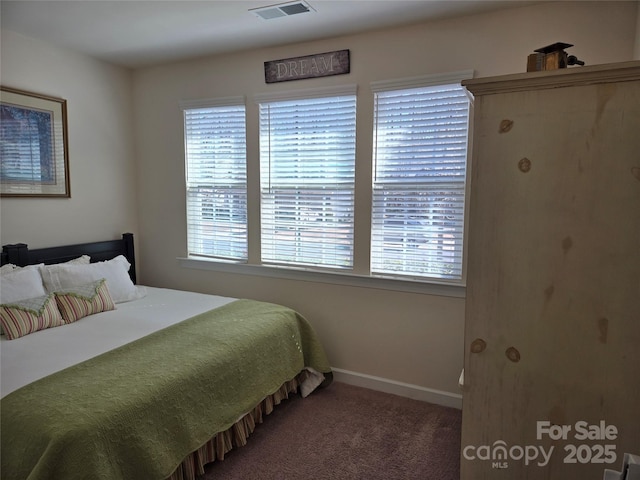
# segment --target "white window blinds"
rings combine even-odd
[[[373,274],[391,274],[454,280],[462,280],[466,160],[470,101],[460,82],[418,87],[375,90],[373,204],[372,208],[371,269]]]
[[[243,97],[205,102],[183,102],[185,134],[187,208],[187,233],[188,255],[242,261],[247,260],[247,201],[245,107]]]
[[[353,263],[355,140],[356,98],[354,87],[351,93],[342,92],[324,96],[278,100],[260,99],[261,221],[261,254],[263,263],[334,268],[351,268]]]

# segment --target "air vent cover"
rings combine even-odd
[[[281,17],[295,15],[297,14],[313,12],[314,10],[307,2],[300,0],[299,1],[283,3],[249,10],[259,17],[266,20]]]

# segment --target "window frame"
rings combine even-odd
[[[249,181],[247,187],[249,246],[248,262],[244,262],[182,256],[177,257],[179,265],[184,268],[236,274],[368,288],[465,299],[466,293],[466,258],[463,262],[462,277],[460,281],[454,281],[429,277],[418,277],[372,274],[368,262],[369,273],[359,273],[356,269],[357,262],[354,258],[354,270],[337,270],[313,267],[261,264],[261,231],[255,232],[255,225],[260,229],[260,219],[251,222],[252,210],[260,209],[260,205],[252,207],[251,202],[260,201],[260,181]],[[371,91],[381,88],[392,89],[410,88],[447,83],[454,83],[473,78],[474,74],[473,69],[445,74],[428,75],[401,79],[370,82]],[[333,87],[302,89],[292,91],[255,94],[252,99],[257,111],[261,102],[282,100],[315,96],[327,96],[352,89],[357,92],[357,85],[342,85]],[[251,156],[255,155],[259,156],[259,114],[247,107],[247,165],[251,162]],[[364,178],[358,176],[358,158],[363,156],[361,137],[367,130],[358,125],[356,131],[356,169],[355,188],[357,192],[361,182],[367,182],[372,195],[371,176]],[[464,242],[463,253],[467,251],[467,206],[469,199],[469,181],[471,173],[471,162],[467,161],[465,196],[464,232]],[[467,158],[471,158],[472,140],[473,97],[467,92],[470,98]],[[372,117],[365,143],[370,142],[373,150],[373,94],[367,101],[371,107]],[[363,246],[354,245],[354,257],[371,254],[371,241],[365,243],[369,251],[361,252]],[[356,238],[363,224],[356,213],[354,224]],[[356,125],[361,123],[362,111],[370,109],[356,107]],[[181,102],[181,106],[193,104],[202,105],[201,101]],[[369,222],[371,221],[372,203],[368,207]],[[369,163],[373,166],[372,149],[369,153]],[[248,144],[252,142],[256,142],[255,152]],[[356,94],[357,105],[363,100]],[[251,128],[251,120],[255,120],[256,126]],[[249,116],[255,114],[256,119],[249,120]],[[252,175],[248,165],[247,176]],[[358,193],[356,194],[356,205],[358,202]],[[369,241],[372,234],[368,231]]]
[[[254,100],[259,110],[258,121],[259,126],[260,164],[261,230],[261,265],[289,268],[314,269],[342,272],[353,270],[353,241],[355,218],[355,182],[357,103],[357,85],[343,85],[341,86],[298,90],[273,94],[264,94],[256,95]],[[276,259],[277,251],[267,249],[272,258],[265,258],[265,245],[273,245],[276,226],[275,217],[278,209],[276,196],[271,202],[265,199],[271,195],[265,193],[267,182],[271,187],[271,161],[269,149],[264,148],[265,137],[263,130],[263,109],[272,105],[276,108],[288,108],[282,104],[300,101],[313,103],[319,99],[334,99],[348,96],[347,100],[340,100],[335,103],[344,104],[353,103],[353,124],[348,127],[353,130],[353,162],[350,183],[337,186],[334,190],[339,193],[331,201],[338,203],[344,193],[352,198],[350,229],[350,233],[337,225],[340,235],[351,235],[351,266],[323,264],[314,265],[310,262],[297,261],[291,262]],[[311,191],[321,192],[326,186],[319,183],[317,178],[311,177],[315,181],[302,182],[300,198],[304,201],[309,201],[313,195]],[[289,187],[295,183],[283,176],[281,182],[274,185],[280,189],[284,200],[297,195]],[[293,231],[303,234],[309,228],[309,235],[313,235],[311,223],[302,221],[293,223],[300,228]],[[283,207],[283,211],[290,215],[299,216],[301,212],[294,207]],[[302,240],[303,252],[310,248],[311,240]],[[270,217],[264,216],[265,209],[271,206],[274,216]],[[340,250],[338,236],[331,249]],[[263,230],[265,223],[274,227],[273,231]],[[326,225],[331,226],[340,223],[334,220]],[[304,135],[308,134],[309,130],[303,129]],[[296,145],[304,148],[305,143]],[[288,189],[292,193],[283,193]],[[338,253],[336,258],[343,258]],[[307,175],[313,172],[305,171]]]
[[[246,161],[247,155],[246,100],[244,96],[197,100],[189,100],[180,102],[180,107],[183,119],[183,136],[185,176],[185,192],[187,232],[187,255],[191,258],[207,259],[209,261],[237,262],[246,263],[248,259],[248,243],[249,231],[247,215],[248,211],[248,194]],[[197,233],[195,239],[190,238],[192,230],[204,230],[206,227],[205,210],[210,209],[214,218],[216,207],[214,199],[205,207],[204,200],[200,209],[199,222],[192,227],[190,221],[190,211],[192,207],[190,197],[190,170],[192,166],[188,155],[187,126],[187,118],[188,112],[209,109],[233,107],[241,108],[243,117],[244,151],[244,196],[242,200],[245,206],[244,213],[244,225],[234,226],[231,218],[227,223],[230,230],[227,236],[230,250],[234,249],[238,239],[234,238],[237,234],[236,230],[240,229],[240,236],[244,241],[245,255],[227,256],[221,255],[219,250],[217,254],[213,253],[209,255],[205,252],[191,253],[190,242],[197,243]],[[228,198],[229,193],[242,187],[242,182],[238,188],[233,186],[229,183],[223,186],[215,196],[223,195]],[[223,236],[214,236],[208,239],[203,237],[200,241],[212,240],[215,245]],[[212,184],[207,186],[202,185],[198,187],[216,191],[216,186]],[[215,219],[211,218],[212,227],[215,227]],[[230,210],[228,216],[233,216]],[[225,209],[230,207],[226,204]]]
[[[473,78],[474,70],[466,70],[450,73],[411,77],[402,79],[371,82],[371,89],[373,96],[373,116],[372,175],[372,179],[376,172],[376,126],[377,116],[376,93],[394,92],[456,84],[460,84],[464,80]],[[401,279],[414,277],[416,281],[431,282],[442,282],[460,285],[466,285],[466,273],[467,217],[466,213],[468,202],[470,170],[470,160],[472,144],[471,139],[473,112],[473,98],[462,85],[461,90],[466,93],[469,101],[467,124],[467,139],[465,165],[466,163],[465,175],[462,184],[462,197],[462,227],[460,278],[447,278],[434,275],[421,275],[409,273],[387,274]],[[371,242],[369,252],[372,258],[370,266],[370,275],[375,276],[385,276],[385,272],[374,273],[373,261],[374,241],[374,227],[373,223],[374,213],[375,187],[372,187],[372,201],[371,208],[372,226],[370,234]],[[422,188],[426,190],[427,183],[422,183]],[[405,229],[402,234],[409,234]],[[431,185],[438,183],[434,181]]]

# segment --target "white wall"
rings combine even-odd
[[[195,270],[180,267],[176,258],[186,254],[185,197],[181,113],[178,105],[181,100],[247,95],[247,108],[249,183],[256,185],[258,160],[257,109],[252,99],[254,94],[350,83],[358,84],[358,135],[357,154],[358,174],[370,175],[372,116],[372,95],[368,84],[372,81],[471,69],[480,76],[524,72],[527,55],[536,48],[560,41],[576,44],[570,51],[588,64],[631,60],[635,41],[636,7],[634,3],[569,2],[548,4],[339,38],[201,59],[135,71],[134,88],[140,195],[140,255],[145,283],[234,296],[243,296],[284,303],[301,311],[312,322],[325,344],[333,367],[458,394],[457,382],[463,359],[464,299],[417,294]],[[340,49],[351,50],[351,74],[342,76],[266,85],[262,68],[265,61]],[[356,207],[370,204],[370,190],[362,189],[356,193]]]
[[[124,231],[137,232],[137,207],[131,99],[131,72],[66,50],[52,47],[42,42],[3,29],[1,40],[1,63],[0,81],[2,85],[66,99],[68,114],[68,146],[71,198],[46,199],[32,198],[2,198],[0,205],[0,239],[2,244],[24,242],[35,248],[70,243],[116,238]]]
[[[348,83],[358,83],[358,171],[367,173],[371,151],[372,108],[369,82],[380,80],[474,68],[479,77],[525,71],[526,56],[536,48],[559,41],[576,44],[570,51],[589,64],[631,60],[636,40],[636,2],[574,2],[541,5],[378,32],[215,57],[131,72],[3,30],[1,84],[68,99],[72,199],[1,199],[1,243],[23,241],[35,247],[118,237],[123,230],[137,233],[139,270],[142,283],[280,302],[299,309],[312,323],[324,341],[334,367],[437,390],[458,394],[457,380],[463,361],[464,299],[218,273],[180,268],[176,258],[186,254],[185,196],[181,115],[177,103],[184,99],[248,95],[249,160],[254,171],[257,160],[257,111],[250,98],[257,93]],[[264,85],[263,61],[347,48],[351,50],[352,74],[273,85]],[[358,204],[368,204],[368,190],[358,191]]]

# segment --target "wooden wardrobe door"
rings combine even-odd
[[[605,80],[593,80],[587,66],[581,72],[558,72],[560,87],[530,79],[550,79],[550,75],[512,75],[499,92],[491,89],[481,80],[471,80],[467,86],[475,95],[474,149],[471,176],[465,346],[465,374],[461,468],[463,480],[498,479],[601,479],[605,468],[620,469],[624,452],[640,454],[640,62],[634,62],[636,80],[611,81],[608,70],[597,69]],[[596,438],[595,428],[594,424],[605,438]],[[583,439],[583,425],[589,438]]]

